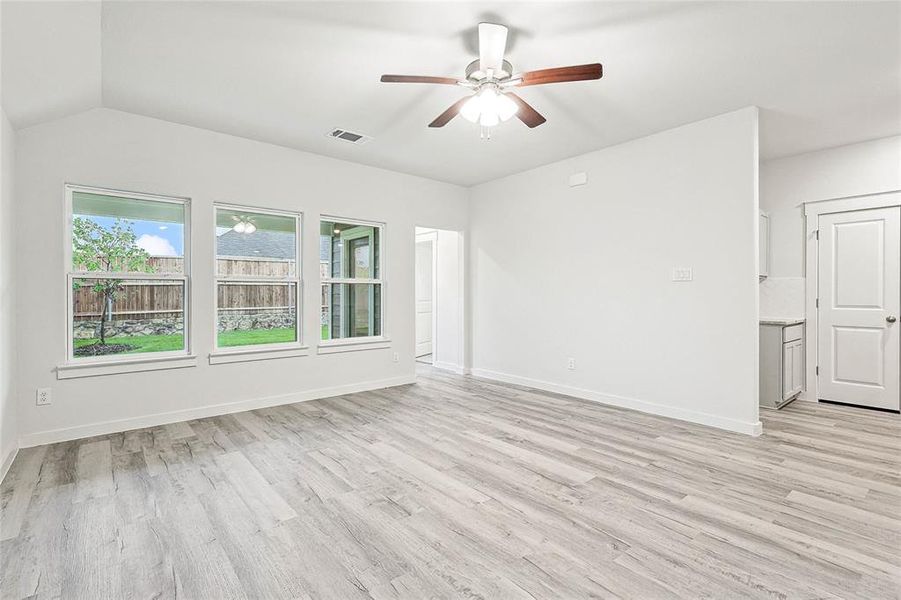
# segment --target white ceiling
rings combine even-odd
[[[761,154],[771,158],[901,133],[901,2],[830,2],[500,3],[188,2],[2,2],[2,104],[14,126],[23,127],[99,105],[464,185],[481,182],[749,105],[761,106]],[[531,131],[515,120],[497,127],[490,142],[480,142],[476,126],[459,118],[440,130],[426,125],[466,91],[450,86],[380,84],[381,73],[461,76],[465,65],[476,57],[475,26],[481,19],[501,22],[512,28],[507,56],[517,71],[601,61],[605,77],[597,81],[524,88],[519,94],[547,117],[548,123]],[[358,147],[324,137],[335,126],[372,135],[374,141]]]

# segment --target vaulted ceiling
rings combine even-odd
[[[750,105],[761,107],[761,156],[771,158],[901,133],[901,2],[760,2],[486,3],[398,2],[2,2],[2,107],[18,128],[103,106],[464,185],[481,182]],[[511,27],[507,57],[517,71],[591,62],[604,63],[603,80],[524,88],[520,95],[545,115],[549,122],[531,131],[514,119],[496,129],[490,142],[480,141],[477,126],[458,118],[442,129],[429,129],[426,124],[466,92],[460,87],[378,83],[382,72],[458,76],[477,55],[475,25],[486,19]],[[360,147],[325,137],[333,126],[373,135],[373,141]]]

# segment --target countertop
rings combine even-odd
[[[759,321],[760,325],[781,326],[790,326],[804,323],[806,318],[765,318],[761,317]]]

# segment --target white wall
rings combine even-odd
[[[472,359],[475,373],[748,433],[759,432],[758,412],[757,199],[757,108],[748,108],[474,187],[470,200],[470,265],[472,309]],[[689,283],[671,281],[672,267],[693,267],[694,280]],[[587,186],[568,188],[568,176],[579,171],[588,172]],[[576,370],[567,370],[567,358],[575,358]]]
[[[15,246],[14,185],[15,133],[4,112],[0,111],[0,185],[0,480],[5,473],[17,447],[17,411],[15,377],[15,359],[16,355],[15,334]]]
[[[769,213],[771,238],[770,276],[774,278],[793,278],[804,277],[804,265],[805,229],[802,203],[882,192],[901,189],[901,136],[897,136],[762,162],[760,168],[760,208]]]
[[[425,223],[463,231],[467,225],[467,192],[463,188],[121,112],[99,109],[19,131],[17,168],[19,264],[16,278],[20,298],[25,298],[29,309],[20,313],[18,332],[20,433],[25,444],[133,427],[152,421],[175,420],[222,410],[217,405],[255,399],[286,401],[295,398],[413,379],[413,291],[414,223]],[[198,367],[57,381],[53,368],[65,360],[66,298],[63,257],[64,224],[63,187],[64,182],[191,197],[192,223],[194,350],[200,358]],[[306,278],[302,325],[314,338],[306,340],[314,347],[311,356],[224,365],[208,365],[206,358],[212,347],[214,303],[212,269],[214,237],[212,203],[216,201],[304,211],[303,267]],[[318,217],[319,213],[387,222],[384,247],[386,266],[385,331],[393,341],[390,349],[316,356],[315,337],[319,329],[318,274]],[[53,387],[53,405],[36,407],[33,400],[35,387]],[[392,352],[399,352],[400,362],[392,363]]]
[[[436,327],[434,345],[434,362],[437,367],[459,371],[463,371],[464,303],[464,247],[461,233],[454,231],[438,230],[435,250],[437,254],[435,279],[436,289]]]

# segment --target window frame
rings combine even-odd
[[[388,347],[384,344],[389,341],[386,314],[387,283],[386,270],[386,224],[382,222],[348,218],[332,215],[320,214],[318,233],[321,237],[322,223],[325,222],[364,227],[370,227],[378,229],[378,264],[373,263],[372,270],[377,267],[378,278],[358,278],[322,276],[320,271],[319,295],[323,285],[338,284],[363,284],[380,285],[379,317],[381,326],[379,335],[351,337],[323,340],[319,336],[318,345],[325,353],[330,348],[336,351],[341,346],[356,347],[364,346],[381,347]],[[329,317],[331,321],[331,293],[329,293]],[[333,328],[329,322],[329,329],[330,337]],[[370,320],[374,319],[376,313],[371,313]],[[370,251],[374,254],[374,248]]]
[[[303,296],[304,292],[302,272],[303,212],[297,211],[265,208],[241,204],[214,202],[213,207],[213,287],[214,299],[213,334],[211,360],[217,356],[254,354],[270,352],[274,355],[286,351],[306,349],[303,343]],[[218,257],[217,238],[215,231],[219,209],[294,218],[295,222],[295,272],[293,277],[258,276],[242,275],[221,276],[218,272]],[[271,284],[295,284],[295,341],[289,342],[258,344],[249,344],[237,346],[219,346],[218,339],[219,296],[218,292],[219,284],[225,282],[241,282],[260,285]],[[220,362],[230,362],[224,359]]]
[[[144,363],[156,361],[169,361],[192,356],[192,323],[193,319],[191,265],[191,198],[74,184],[64,184],[65,212],[66,218],[64,236],[64,264],[66,284],[66,355],[64,366],[113,365],[125,363]],[[183,234],[183,270],[182,274],[82,271],[76,271],[73,266],[73,236],[74,214],[73,207],[74,193],[84,193],[182,205],[184,211]],[[184,346],[182,350],[111,355],[76,358],[74,354],[74,297],[73,284],[76,279],[113,279],[145,281],[181,281],[183,288],[183,328]]]

